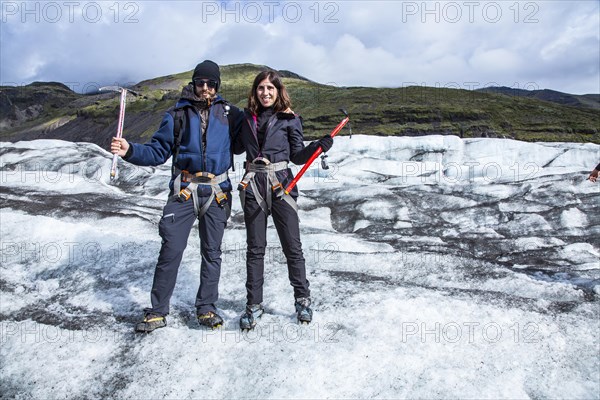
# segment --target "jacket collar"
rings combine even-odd
[[[175,108],[189,107],[193,106],[190,100],[184,98],[180,98],[176,104]],[[225,101],[221,96],[217,94],[213,100],[211,104],[224,103]]]
[[[284,120],[290,120],[295,118],[298,116],[295,114],[288,113],[282,112],[278,112],[274,114],[273,114],[277,119]],[[244,111],[248,119],[253,119],[253,114],[246,108],[245,107]]]

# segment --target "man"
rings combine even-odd
[[[159,224],[159,233],[162,239],[162,245],[155,271],[151,295],[151,308],[145,309],[144,319],[136,325],[136,331],[147,333],[166,325],[166,318],[178,271],[191,229],[198,218],[201,247],[201,272],[200,285],[195,302],[198,320],[201,325],[211,328],[219,327],[223,321],[216,310],[221,263],[221,243],[231,208],[231,183],[226,173],[232,165],[232,136],[240,127],[242,115],[238,109],[230,105],[217,94],[220,84],[220,70],[217,64],[208,59],[196,66],[191,82],[183,89],[181,96],[174,109],[166,113],[158,130],[147,144],[128,143],[125,139],[113,138],[111,145],[111,152],[136,165],[151,166],[163,164],[173,155],[172,177],[169,185],[171,192]]]

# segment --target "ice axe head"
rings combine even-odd
[[[107,86],[99,88],[99,91],[112,91],[117,92],[121,93],[120,92],[125,89],[119,86]]]
[[[125,91],[132,94],[136,96],[139,96],[139,93],[136,92],[129,89],[118,86],[107,86],[99,88],[99,91],[112,91],[121,93],[121,92]]]
[[[349,119],[349,114],[348,113],[344,108],[340,108],[339,110]],[[349,120],[348,121],[348,125],[350,132],[350,138],[352,138],[352,128]]]

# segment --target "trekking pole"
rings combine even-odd
[[[295,177],[284,190],[284,194],[289,194],[295,186],[299,180],[309,168],[314,160],[322,153],[322,149],[320,145]],[[330,134],[332,138],[336,136],[341,130],[349,121],[349,115],[345,109],[339,109],[346,117],[334,128]]]
[[[121,138],[123,133],[124,120],[127,94],[128,92],[134,95],[138,96],[138,93],[129,89],[117,86],[109,86],[98,89],[101,91],[113,91],[121,93],[120,102],[120,107],[116,138]],[[118,155],[113,153],[113,156],[110,174],[110,179],[113,180],[116,178],[117,171],[117,167]]]

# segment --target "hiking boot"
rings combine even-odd
[[[212,311],[202,314],[197,314],[197,318],[200,325],[213,329],[220,327],[223,323],[223,319],[216,313]]]
[[[312,320],[313,311],[310,307],[311,303],[311,299],[308,297],[301,298],[297,298],[295,302],[295,307],[297,315],[298,322],[309,324]]]
[[[157,314],[150,313],[146,313],[143,321],[136,324],[135,331],[141,333],[149,333],[159,328],[165,327],[167,324],[165,317]]]
[[[264,312],[264,310],[261,304],[255,304],[251,305],[247,305],[243,315],[241,316],[240,321],[240,330],[249,330],[253,329]]]

